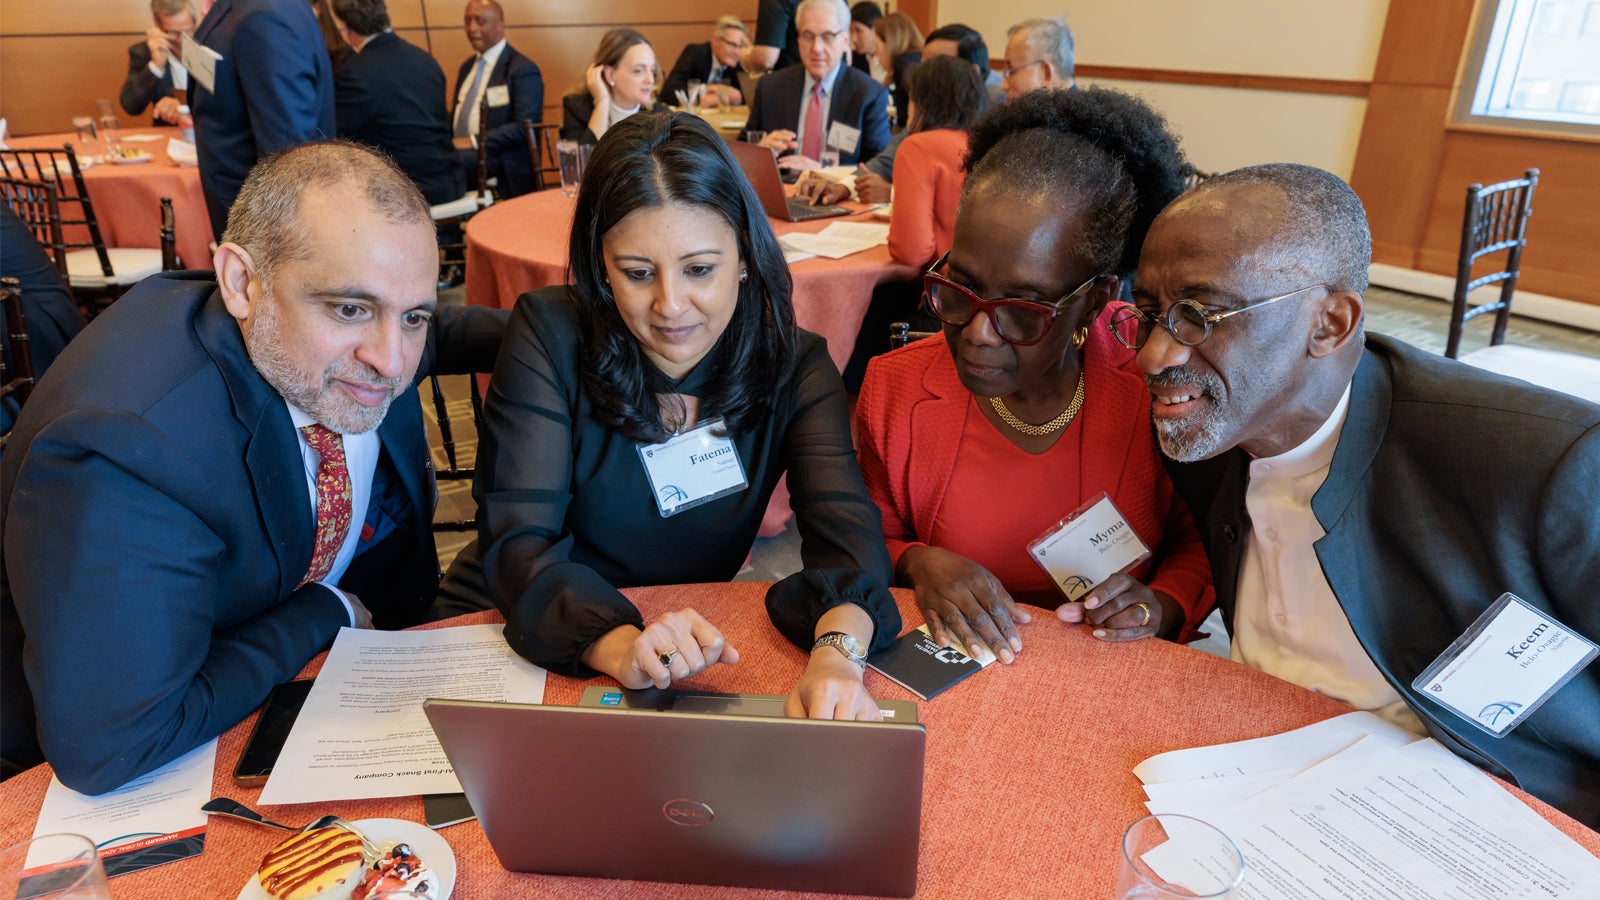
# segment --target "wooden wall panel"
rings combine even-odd
[[[37,0],[5,0],[0,6],[0,29],[7,35],[111,32],[126,33],[141,33],[152,25],[148,3],[140,0],[73,0],[69,3],[41,2]]]
[[[737,14],[753,29],[759,0],[581,0],[501,0],[507,26],[555,28],[602,24],[639,26],[660,23],[702,23],[706,30],[720,15]],[[461,26],[466,0],[423,0],[430,27]]]
[[[1450,89],[1378,83],[1371,88],[1351,180],[1366,208],[1374,239],[1374,261],[1413,269],[1416,264],[1415,252],[1422,239],[1444,149],[1444,123],[1451,94]]]
[[[1385,22],[1384,34],[1374,75],[1375,82],[1450,87],[1454,82],[1462,50],[1472,22],[1475,0],[1391,0]]]
[[[13,36],[8,33],[0,39],[0,116],[6,117],[11,134],[20,135],[72,131],[71,118],[75,115],[94,115],[96,98],[108,98],[115,106],[127,71],[127,47],[137,39],[136,35]],[[148,117],[128,117],[116,106],[123,125],[148,124]]]

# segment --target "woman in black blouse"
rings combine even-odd
[[[885,645],[897,635],[901,620],[887,589],[890,571],[877,510],[864,488],[851,444],[845,390],[821,338],[795,327],[789,273],[762,209],[720,137],[698,116],[672,113],[635,115],[614,126],[596,146],[578,197],[569,255],[570,286],[545,288],[518,298],[490,386],[474,490],[479,506],[479,551],[465,550],[448,583],[481,564],[489,595],[506,616],[506,639],[521,655],[553,671],[581,675],[604,672],[627,687],[664,686],[713,664],[738,660],[715,626],[687,609],[646,624],[618,587],[728,580],[741,568],[779,476],[787,473],[806,568],[768,591],[768,614],[788,639],[813,652],[787,708],[791,715],[875,719],[879,711],[861,685],[862,666],[847,651]],[[694,487],[690,468],[735,458],[747,486]],[[671,448],[699,441],[692,458]]]

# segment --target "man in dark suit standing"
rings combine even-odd
[[[0,688],[4,693],[0,752],[9,769],[38,762],[39,749],[65,785],[90,794],[108,791],[189,751],[247,716],[277,683],[290,679],[345,626],[398,628],[421,622],[438,586],[438,565],[430,521],[436,495],[414,380],[422,372],[466,371],[494,357],[506,319],[497,311],[436,307],[437,253],[427,203],[404,173],[377,152],[343,142],[302,146],[261,161],[244,183],[212,272],[170,273],[142,282],[73,341],[24,406],[0,465]]]
[[[487,174],[497,180],[497,193],[504,198],[531,192],[535,187],[533,167],[523,120],[541,123],[545,89],[539,67],[505,42],[504,12],[497,0],[469,0],[464,11],[464,28],[475,55],[463,62],[458,72],[457,90],[451,112],[455,144],[464,171],[475,171],[480,112],[487,106]]]
[[[742,72],[739,55],[749,49],[750,40],[744,25],[737,16],[722,16],[715,24],[711,41],[687,44],[665,80],[660,96],[672,101],[678,90],[687,92],[689,80],[699,80],[707,87],[701,99],[702,106],[716,106],[718,98],[714,85],[722,85],[730,104],[744,103],[738,75]]]
[[[145,40],[129,46],[129,69],[119,97],[122,108],[130,115],[140,115],[153,104],[153,116],[156,123],[166,122],[174,124],[178,123],[180,102],[174,94],[187,91],[188,74],[180,62],[183,35],[194,33],[196,18],[190,0],[151,0],[151,11],[155,25],[147,31]]]
[[[1505,592],[1531,605],[1530,617],[1553,621],[1593,641],[1600,638],[1600,514],[1600,407],[1426,353],[1361,327],[1371,240],[1360,200],[1340,178],[1311,166],[1276,164],[1249,167],[1210,179],[1159,214],[1144,244],[1133,294],[1141,318],[1134,342],[1152,394],[1155,430],[1206,546],[1235,659],[1430,735],[1461,756],[1592,825],[1600,825],[1600,665],[1582,669],[1508,732],[1485,731],[1508,696],[1532,710],[1539,692],[1516,694],[1521,663],[1513,652],[1528,630],[1520,627],[1501,644],[1453,664],[1494,689],[1461,713],[1415,682]]]
[[[801,64],[772,73],[757,84],[746,129],[768,132],[760,144],[785,155],[778,160],[781,167],[798,170],[818,167],[823,151],[837,151],[842,166],[873,158],[888,145],[890,138],[886,88],[842,61],[849,46],[849,11],[842,0],[802,0],[796,11],[795,25],[801,52]]]
[[[431,55],[393,33],[384,0],[332,0],[332,13],[353,53],[335,74],[336,122],[339,136],[383,149],[416,184],[431,205],[444,204],[463,196],[464,182],[451,141],[451,129],[445,103],[445,75]]]
[[[191,72],[189,97],[195,123],[199,173],[214,235],[220,243],[230,207],[248,173],[258,159],[307,140],[334,137],[335,129],[331,64],[316,17],[305,0],[217,0],[196,30],[195,40],[221,57],[214,60],[214,85],[206,86],[202,75]]]

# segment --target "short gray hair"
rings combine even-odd
[[[177,15],[186,11],[197,24],[199,18],[191,0],[151,0],[150,7],[153,18]]]
[[[1268,256],[1262,264],[1271,269],[1303,271],[1310,279],[1333,288],[1363,294],[1368,285],[1371,256],[1371,234],[1362,202],[1346,182],[1331,173],[1312,166],[1290,163],[1273,163],[1245,167],[1206,179],[1190,193],[1200,195],[1235,186],[1269,186],[1281,191],[1285,202],[1273,245],[1264,249]]]
[[[1072,32],[1061,17],[1053,18],[1031,18],[1012,26],[1007,32],[1008,40],[1020,32],[1025,32],[1025,42],[1034,58],[1051,63],[1062,76],[1071,77],[1074,71],[1075,44]]]
[[[722,15],[714,24],[713,37],[720,37],[725,30],[730,29],[736,29],[749,36],[748,30],[742,21],[737,15]]]
[[[305,258],[311,250],[299,219],[302,199],[309,188],[326,189],[348,184],[360,188],[371,208],[393,224],[402,225],[414,222],[433,228],[429,205],[411,179],[384,153],[349,141],[338,140],[297,145],[263,159],[250,171],[229,211],[223,241],[237,244],[250,253],[258,274],[269,286],[273,272],[282,262]]]
[[[805,11],[814,8],[821,8],[833,12],[842,30],[847,30],[852,20],[848,6],[844,0],[801,0],[795,11],[795,23]]]

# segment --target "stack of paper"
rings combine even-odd
[[[1593,898],[1600,895],[1600,862],[1485,774],[1430,739],[1421,739],[1371,714],[1359,711],[1273,737],[1162,754],[1146,760],[1133,770],[1144,783],[1152,813],[1181,813],[1205,820],[1232,837],[1245,859],[1244,900],[1369,897],[1422,898]],[[1181,840],[1173,840],[1146,855],[1145,860],[1165,877],[1181,883],[1208,861],[1185,852]]]
[[[815,256],[823,256],[833,259],[840,259],[887,243],[889,228],[887,224],[852,222],[835,222],[816,234],[795,232],[780,237],[780,245],[787,251],[794,250]]]

